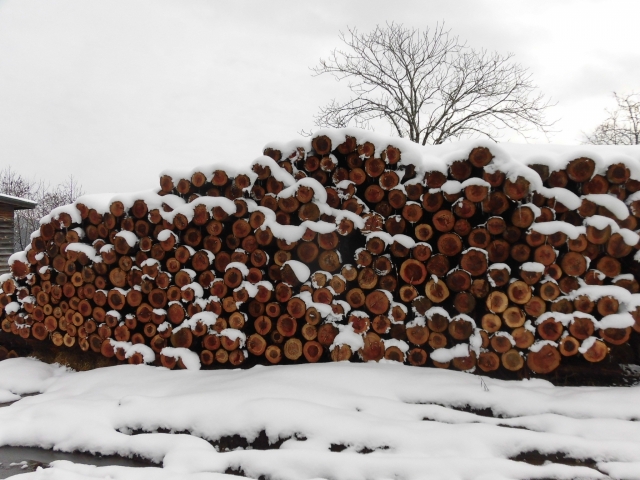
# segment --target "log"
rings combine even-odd
[[[597,303],[597,310],[600,315],[604,316],[614,314],[618,312],[619,306],[619,301],[615,297],[609,296],[604,296],[599,299]]]
[[[526,206],[520,206],[515,209],[511,215],[511,223],[515,226],[519,228],[529,228],[534,221],[535,220],[535,216],[532,209]]]
[[[493,352],[482,352],[478,357],[477,365],[483,372],[487,372],[494,371],[498,369],[500,365],[500,358]]]
[[[586,237],[589,243],[596,245],[602,245],[606,243],[609,239],[611,235],[611,227],[607,226],[603,229],[599,229],[589,224],[586,228]]]
[[[405,359],[405,355],[399,347],[395,346],[391,346],[386,348],[384,356],[385,360],[395,361],[400,363],[404,363]]]
[[[504,263],[508,259],[510,254],[511,246],[506,240],[500,239],[496,239],[491,242],[487,248],[488,257],[491,263]]]
[[[322,135],[323,136],[318,136],[312,139],[312,147],[318,155],[328,155],[332,150],[332,143],[329,137]]]
[[[606,177],[609,182],[615,184],[625,184],[629,180],[630,176],[630,171],[622,162],[617,164],[613,164],[608,167]]]
[[[282,358],[282,350],[276,345],[269,345],[266,349],[264,354],[268,362],[272,364],[276,364],[281,362]]]
[[[314,326],[310,324],[307,323],[302,326],[301,331],[302,336],[306,341],[315,340],[317,337],[317,328]]]
[[[349,345],[337,345],[331,352],[330,356],[332,361],[337,362],[344,361],[348,361],[352,357],[353,353]]]
[[[359,288],[354,288],[349,290],[348,290],[346,294],[345,299],[349,304],[352,308],[356,309],[364,305],[366,297],[363,291]]]
[[[322,356],[323,352],[323,347],[319,342],[315,341],[306,341],[303,346],[303,354],[306,360],[310,363],[315,363],[319,361]]]
[[[595,162],[590,159],[582,157],[574,160],[569,163],[566,168],[566,173],[569,178],[570,179],[576,182],[585,182],[589,180],[593,176],[595,169]]]
[[[497,290],[490,293],[487,297],[486,302],[486,306],[489,311],[493,313],[500,313],[504,312],[508,308],[509,300],[506,294]]]
[[[484,213],[494,215],[500,215],[507,211],[510,205],[508,197],[504,193],[497,191],[493,191],[482,203],[482,208]]]
[[[511,349],[501,355],[501,362],[505,369],[512,371],[518,371],[522,369],[524,365],[524,359],[518,350]]]
[[[471,287],[472,281],[470,274],[464,270],[453,270],[447,274],[446,283],[450,291],[459,292],[467,290]],[[426,268],[425,273],[426,275]]]
[[[573,302],[574,311],[579,312],[591,313],[596,306],[595,302],[585,295],[581,295],[576,298]]]
[[[609,350],[605,343],[600,340],[596,340],[590,348],[583,354],[583,358],[589,362],[594,363],[600,362],[605,359],[609,351]]]
[[[456,340],[462,341],[468,339],[471,335],[473,333],[474,325],[468,321],[462,320],[454,320],[449,323],[448,330],[449,335]]]
[[[276,329],[282,336],[287,337],[292,337],[295,333],[297,329],[297,322],[295,318],[287,314],[282,314],[278,319],[276,323]]]
[[[593,335],[594,331],[594,324],[590,319],[583,317],[574,316],[574,317],[569,326],[569,331],[572,336],[579,340],[584,340]]]
[[[522,305],[526,304],[530,300],[532,296],[531,287],[522,281],[518,280],[510,284],[507,290],[509,300],[517,304]]]
[[[449,291],[447,287],[445,282],[441,281],[436,281],[432,279],[426,284],[425,289],[425,295],[434,303],[441,303],[449,297]]]
[[[472,169],[472,165],[470,161],[466,160],[459,160],[461,161],[456,161],[451,164],[449,169],[450,171],[450,175],[455,179],[459,181],[465,180],[471,175]]]
[[[429,224],[420,224],[415,227],[414,234],[419,241],[425,242],[431,239],[433,235],[433,227]]]
[[[408,352],[407,357],[410,364],[414,366],[421,366],[425,364],[428,358],[428,355],[426,351],[420,348],[413,348]]]
[[[489,313],[482,316],[481,321],[481,328],[490,333],[496,332],[501,328],[502,322],[501,318],[497,315],[493,313]]]
[[[434,349],[445,348],[447,344],[447,337],[443,334],[439,332],[431,332],[428,342],[429,346]]]
[[[324,324],[318,328],[318,333],[317,340],[321,345],[325,347],[329,347],[333,342],[338,333],[338,329],[334,325],[330,324]]]
[[[473,312],[476,305],[476,301],[474,296],[469,292],[458,292],[454,298],[453,304],[455,309],[460,313],[469,314]]]
[[[406,334],[409,341],[414,344],[420,346],[425,344],[428,340],[430,333],[428,327],[424,326],[416,325],[417,326],[410,327],[406,329]],[[425,359],[426,362],[426,356]]]
[[[604,256],[599,259],[596,265],[597,270],[603,273],[606,277],[613,278],[621,274],[622,268],[620,261],[615,258],[608,256]]]
[[[400,268],[400,276],[405,283],[412,285],[419,285],[423,283],[426,279],[427,273],[427,269],[425,265],[420,261],[413,259],[408,259],[403,262]]]
[[[364,338],[364,347],[359,351],[363,361],[367,362],[370,361],[378,361],[383,358],[385,350],[384,344],[381,339],[376,333],[372,332],[368,332]]]
[[[454,256],[461,252],[463,247],[462,240],[457,234],[453,233],[445,233],[438,238],[437,244],[439,252],[447,256]]]
[[[506,325],[511,328],[515,328],[520,327],[524,324],[526,319],[525,312],[520,308],[516,306],[510,306],[503,311],[502,317]]]
[[[452,212],[448,210],[441,210],[437,212],[432,216],[433,227],[440,232],[448,232],[452,230],[454,226],[455,222],[455,218]]]
[[[600,329],[599,334],[603,340],[610,344],[615,345],[622,345],[628,342],[632,331],[631,326],[626,328],[614,328]]]
[[[524,327],[520,327],[515,329],[511,332],[513,338],[516,343],[516,347],[520,349],[527,349],[532,346],[535,340],[534,334],[530,331]]]
[[[379,334],[384,334],[389,333],[391,327],[391,323],[389,319],[386,315],[378,315],[374,317],[372,323],[371,321],[371,326],[374,331]]]
[[[537,318],[543,314],[546,310],[546,304],[544,300],[540,297],[536,296],[532,296],[530,300],[524,305],[524,309],[527,314],[531,317]]]
[[[484,274],[487,269],[487,256],[483,250],[469,249],[463,253],[460,260],[460,264],[462,269],[468,272],[473,276],[478,276]]]
[[[631,253],[633,249],[633,246],[627,244],[623,237],[620,233],[615,233],[611,235],[606,244],[606,251],[608,255],[614,258],[621,258],[625,257]]]
[[[469,155],[468,160],[474,167],[479,168],[484,167],[490,163],[493,158],[493,156],[488,148],[484,147],[477,147],[471,150]]]
[[[540,288],[540,296],[543,300],[548,301],[552,301],[556,299],[560,294],[560,289],[556,283],[552,282],[544,282]]]
[[[220,349],[215,352],[215,362],[220,364],[224,364],[228,362],[229,360],[229,352],[224,349]]]
[[[561,265],[563,271],[568,275],[574,276],[578,276],[583,275],[587,268],[587,263],[585,257],[581,253],[575,252],[569,252],[562,256],[560,265]]]
[[[302,356],[303,352],[303,348],[302,343],[299,339],[295,338],[289,338],[285,343],[283,348],[285,357],[292,361],[296,361]]]
[[[530,352],[527,357],[527,365],[529,369],[535,373],[544,374],[548,374],[557,368],[560,364],[561,356],[557,348],[548,344],[541,347],[539,351],[535,352]]]
[[[384,291],[380,290],[376,290],[367,294],[365,301],[365,305],[370,312],[375,315],[380,315],[386,313],[389,309],[390,304],[389,299]],[[348,299],[349,304],[351,305],[351,301]]]

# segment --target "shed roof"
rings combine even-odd
[[[15,210],[26,209],[31,209],[36,208],[37,202],[23,198],[2,194],[0,194],[0,204],[5,204],[13,206]]]

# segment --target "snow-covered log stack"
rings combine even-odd
[[[640,214],[640,153],[627,147],[546,147],[474,141],[430,148],[358,130],[330,130],[296,143],[267,145],[263,155],[243,172],[224,165],[162,174],[159,191],[113,196],[85,196],[43,218],[28,249],[10,258],[12,274],[1,277],[0,309],[3,331],[53,344],[60,348],[79,348],[123,361],[186,367],[351,360],[368,361],[388,360],[464,370],[553,372],[562,362],[598,363],[606,359],[610,347],[626,344],[640,329],[640,296],[636,276],[640,238],[636,231]]]

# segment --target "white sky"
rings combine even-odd
[[[560,119],[552,143],[580,143],[582,131],[588,131],[604,118],[604,107],[612,107],[611,91],[640,90],[640,31],[638,24],[640,1],[424,1],[267,1],[137,0],[0,0],[0,168],[10,165],[21,173],[58,183],[73,172],[88,193],[131,191],[155,187],[161,169],[226,161],[250,163],[268,141],[293,139],[301,129],[309,129],[318,106],[335,96],[344,95],[346,87],[329,77],[312,78],[309,68],[338,44],[338,33],[349,25],[364,30],[391,20],[419,29],[442,21],[471,46],[515,54],[515,59],[530,70],[541,91],[560,103],[550,114]]]

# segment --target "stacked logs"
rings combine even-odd
[[[28,250],[12,257],[12,275],[1,277],[0,309],[2,331],[67,348],[77,348],[131,363],[155,362],[169,368],[185,365],[177,349],[195,351],[204,367],[349,360],[378,361],[382,359],[463,370],[552,372],[564,361],[602,362],[612,346],[625,345],[640,329],[639,286],[635,278],[635,254],[640,245],[636,231],[640,211],[640,183],[622,162],[601,166],[590,158],[578,158],[557,169],[542,164],[498,169],[490,148],[479,147],[440,170],[403,159],[403,152],[387,140],[363,141],[333,132],[315,137],[307,148],[267,148],[249,171],[232,174],[228,169],[161,175],[159,194],[115,199],[106,206],[82,199],[45,217]]]

